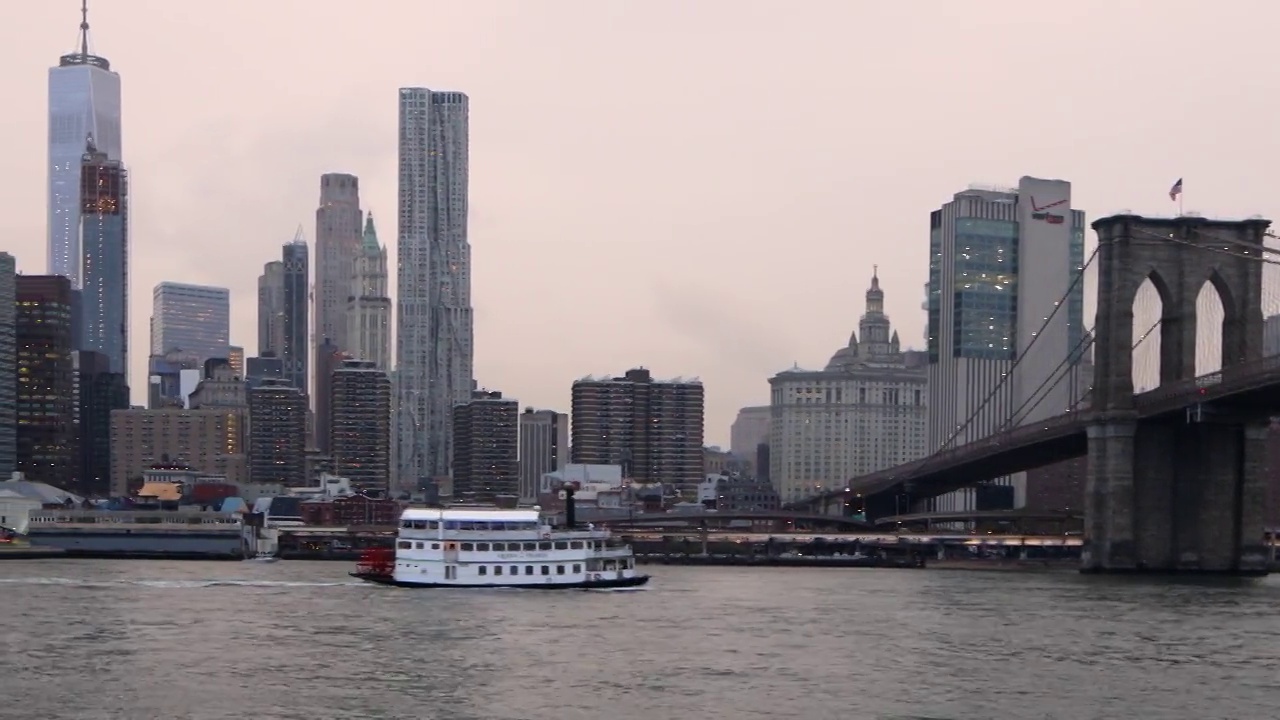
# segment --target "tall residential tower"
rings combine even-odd
[[[57,67],[50,68],[48,78],[49,116],[48,129],[48,230],[47,261],[49,274],[69,277],[73,291],[82,286],[81,213],[81,165],[87,138],[92,138],[98,152],[114,162],[122,160],[121,105],[121,77],[111,70],[108,59],[89,53],[89,29],[86,0],[82,5],[79,49],[61,57]]]
[[[435,92],[425,88],[401,88],[399,95],[399,214],[396,354],[398,451],[399,477],[407,481],[449,475],[451,462],[453,404],[471,401],[473,357],[473,328],[470,295],[470,249],[467,232],[468,204],[468,97],[461,92]]]

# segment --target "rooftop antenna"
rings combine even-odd
[[[86,57],[89,55],[88,44],[88,36],[90,26],[87,19],[87,0],[82,0],[82,21],[80,25],[81,55]]]

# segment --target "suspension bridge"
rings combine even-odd
[[[1264,341],[1265,318],[1280,314],[1280,245],[1267,220],[1221,221],[1192,216],[1148,218],[1125,214],[1095,220],[1097,245],[1053,310],[980,405],[932,455],[845,482],[788,508],[816,513],[851,514],[855,504],[871,520],[900,513],[903,496],[916,512],[943,494],[1078,457],[1087,458],[1083,571],[1169,571],[1263,573],[1268,562],[1263,529],[1267,492],[1265,435],[1271,415],[1280,413],[1280,355],[1268,354]],[[1060,343],[1065,334],[1048,332],[1080,283],[1092,287],[1097,309],[1095,323],[1073,343]],[[965,440],[972,423],[995,407],[1004,419],[999,430],[979,440]],[[1040,359],[1018,368],[1042,339],[1061,356],[1055,366]]]

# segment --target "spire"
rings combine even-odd
[[[304,231],[302,224],[300,223],[297,227],[294,238],[292,243],[297,244],[305,244],[306,242]]]
[[[381,248],[377,237],[372,212],[367,212],[365,225],[363,233],[363,249],[366,251],[380,251]]]
[[[89,50],[89,35],[90,25],[87,18],[88,13],[87,0],[82,0],[81,13],[82,17],[79,29],[77,46],[74,52],[61,56],[59,63],[60,67],[83,65],[91,65],[110,71],[110,62],[105,58],[91,54]]]
[[[82,21],[80,25],[80,54],[85,57],[88,57],[89,53],[88,49],[89,23],[87,19],[87,0],[82,0]]]

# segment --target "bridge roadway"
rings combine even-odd
[[[844,487],[784,506],[788,509],[825,514],[841,513],[849,495],[872,496],[911,482],[911,497],[918,499],[940,495],[988,479],[1046,466],[1063,460],[1083,456],[1087,451],[1087,429],[1094,415],[1089,409],[1081,409],[1029,424],[900,465],[852,479]],[[1139,419],[1152,419],[1183,413],[1198,405],[1234,413],[1268,416],[1280,407],[1280,356],[1270,356],[1191,379],[1166,383],[1154,389],[1134,396],[1134,408]]]

